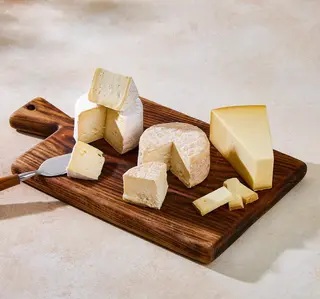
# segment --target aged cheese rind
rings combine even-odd
[[[193,200],[193,204],[198,211],[203,216],[209,213],[223,205],[229,202],[233,199],[233,195],[226,187],[222,187],[218,189],[194,201]]]
[[[211,111],[210,133],[210,139],[212,143],[219,151],[230,163],[243,178],[253,190],[260,190],[272,188],[274,158],[269,124],[267,114],[266,106],[239,106],[216,109]]]
[[[163,162],[167,164],[167,169],[172,171],[188,188],[192,187],[202,182],[208,175],[210,168],[210,143],[205,133],[197,127],[186,123],[165,123],[163,124],[155,125],[145,130],[140,139],[139,146],[138,164],[154,161]]]
[[[125,76],[108,71],[101,68],[99,68],[95,71],[89,95],[89,100],[94,103],[99,104],[117,111],[123,111],[133,104],[133,103],[139,96],[137,88],[132,78],[127,76]]]
[[[146,206],[151,208],[160,209],[165,198],[168,189],[166,164],[159,162],[151,162],[139,165],[130,169],[123,175],[124,191],[123,196],[123,200],[124,200],[137,205]]]
[[[67,167],[67,173],[68,177],[79,178],[77,179],[93,180],[97,180],[101,173],[105,160],[103,152],[99,150],[92,146],[80,141],[77,141],[73,148],[73,149],[69,163]]]

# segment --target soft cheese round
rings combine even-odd
[[[75,108],[74,139],[77,141],[81,141],[87,143],[103,138],[117,151],[122,154],[123,154],[137,147],[139,142],[140,137],[143,132],[143,105],[140,98],[136,98],[131,105],[128,105],[124,111],[118,111],[93,103],[88,100],[88,94],[86,93],[79,98],[76,103]]]
[[[139,146],[138,164],[154,161],[162,162],[166,163],[168,168],[188,187],[192,187],[202,182],[208,175],[210,168],[210,143],[205,133],[199,128],[189,124],[175,122],[177,123],[166,123],[153,126],[144,131],[140,139]]]

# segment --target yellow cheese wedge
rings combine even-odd
[[[218,150],[229,162],[248,184],[254,190],[260,190],[272,188],[274,158],[270,131],[267,113],[266,106],[236,106],[211,110],[210,135],[210,139],[212,143]]]
[[[237,178],[233,178],[226,180],[224,183],[224,185],[232,194],[237,195],[241,197],[245,204],[249,204],[257,200],[258,200],[259,197],[257,193],[251,190],[240,182]],[[230,202],[229,204],[229,209],[230,207]]]
[[[194,201],[193,204],[195,207],[200,213],[203,216],[223,205],[229,202],[233,199],[233,195],[226,187],[222,187],[218,189]]]

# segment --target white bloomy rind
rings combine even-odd
[[[117,150],[121,154],[125,153],[137,147],[139,143],[139,139],[143,132],[143,105],[140,99],[136,98],[134,102],[124,111],[116,111],[111,109],[107,109],[107,113],[105,130],[104,137],[107,142]]]
[[[89,143],[97,140],[103,138],[117,151],[122,154],[123,154],[133,149],[138,146],[139,140],[143,132],[143,105],[140,99],[136,98],[130,106],[129,105],[125,111],[116,111],[97,104],[93,103],[88,100],[88,94],[86,93],[79,98],[76,103],[75,107],[74,140]]]

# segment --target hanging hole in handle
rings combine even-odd
[[[31,111],[36,109],[35,105],[32,104],[28,104],[26,107],[27,109]]]

